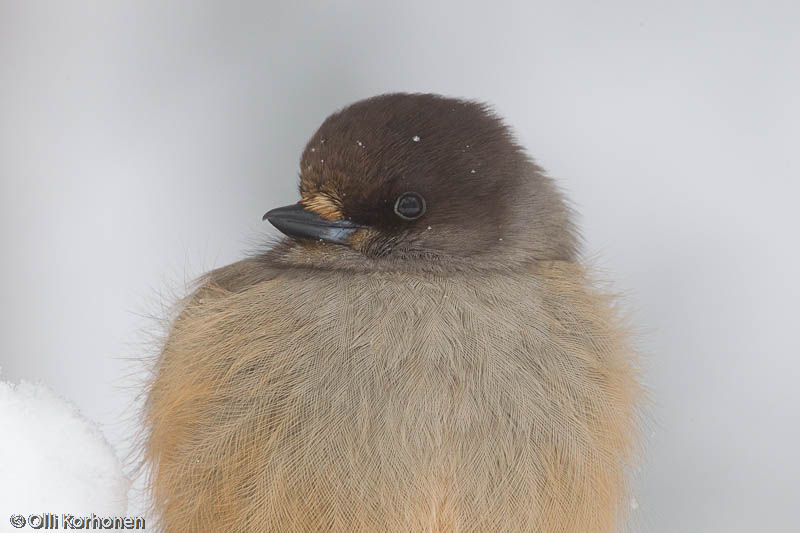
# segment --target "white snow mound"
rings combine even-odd
[[[20,531],[10,525],[10,516],[50,513],[70,513],[76,515],[124,516],[127,509],[127,496],[130,484],[112,447],[105,439],[97,425],[82,416],[75,405],[60,397],[45,385],[22,382],[17,385],[0,380],[0,531]]]

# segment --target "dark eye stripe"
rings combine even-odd
[[[407,220],[415,220],[421,217],[426,212],[426,203],[424,197],[415,192],[406,192],[399,196],[396,201],[394,207],[394,212],[401,218]]]

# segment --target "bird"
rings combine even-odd
[[[386,93],[352,103],[329,115],[309,140],[300,158],[298,203],[269,210],[263,217],[279,235],[241,260],[202,275],[177,303],[146,390],[144,455],[149,466],[152,507],[164,531],[314,531],[457,532],[480,531],[582,532],[617,530],[628,520],[630,496],[629,470],[635,460],[642,391],[635,348],[617,296],[598,284],[595,271],[584,261],[575,211],[559,187],[522,147],[505,121],[485,102],[424,93]]]

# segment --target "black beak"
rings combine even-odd
[[[334,243],[349,245],[348,237],[358,230],[367,227],[358,225],[346,220],[328,220],[304,208],[300,203],[269,210],[261,219],[266,220],[283,233],[289,236],[294,237],[321,240]]]

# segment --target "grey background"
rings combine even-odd
[[[588,255],[624,291],[637,323],[653,404],[642,471],[637,474],[637,531],[790,531],[800,523],[800,472],[798,300],[798,174],[800,62],[797,32],[800,13],[797,2],[535,2],[520,4],[473,2],[210,3],[206,2],[0,2],[0,292],[0,365],[5,379],[42,380],[80,405],[122,453],[129,447],[137,364],[147,352],[151,320],[195,274],[236,260],[271,234],[259,219],[268,208],[296,201],[297,160],[302,146],[326,115],[348,102],[386,91],[422,91],[487,100],[505,117],[534,157],[559,181],[580,210]]]

